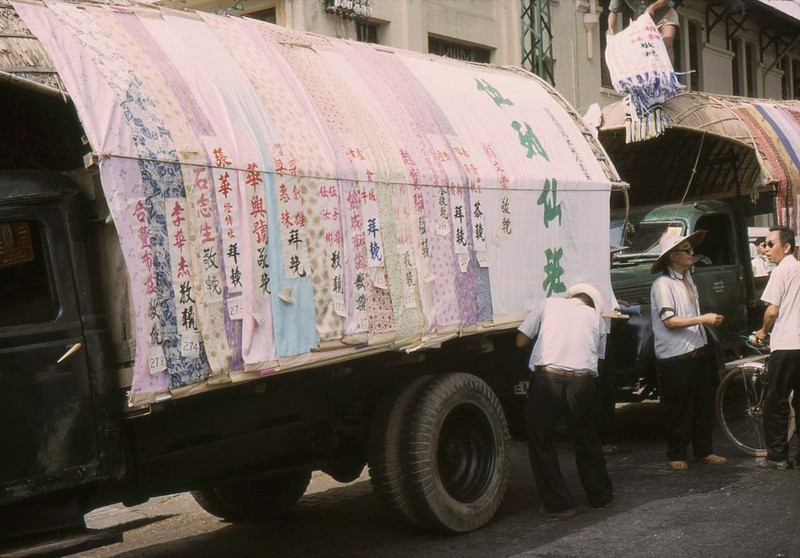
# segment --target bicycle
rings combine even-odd
[[[740,359],[726,364],[726,372],[717,390],[715,401],[715,411],[720,428],[732,444],[748,455],[763,457],[767,454],[763,422],[763,408],[768,382],[768,374],[767,363],[769,355],[769,349],[767,345],[759,343],[752,334],[749,338],[743,338],[747,346],[758,354]],[[795,433],[794,411],[790,404],[790,413],[788,437],[790,442]]]

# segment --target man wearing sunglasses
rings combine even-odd
[[[757,255],[752,260],[752,264],[754,277],[766,277],[771,273],[775,266],[770,260],[768,254],[768,247],[766,239],[756,244]]]
[[[706,231],[697,231],[687,236],[668,232],[663,235],[660,241],[661,254],[651,268],[651,273],[660,273],[651,287],[651,315],[657,364],[658,384],[661,406],[664,412],[667,434],[667,467],[679,471],[688,469],[687,457],[688,447],[691,441],[694,456],[699,462],[716,465],[725,463],[726,459],[713,453],[712,438],[714,414],[713,408],[714,394],[712,376],[715,372],[710,360],[707,333],[703,326],[718,327],[724,319],[722,315],[712,313],[700,314],[698,291],[690,273],[695,261],[694,249],[703,239]]]
[[[758,467],[784,470],[790,467],[788,456],[789,446],[787,438],[790,413],[789,395],[793,389],[796,393],[793,402],[796,424],[800,425],[800,263],[794,258],[795,232],[787,227],[780,226],[771,228],[766,240],[767,252],[771,262],[776,264],[761,298],[768,305],[765,311],[762,328],[754,334],[760,342],[769,336],[770,354],[768,363],[769,379],[764,405],[764,425],[767,456],[757,459]]]

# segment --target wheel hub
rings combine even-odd
[[[495,442],[490,425],[480,411],[470,405],[461,405],[453,410],[444,421],[440,433],[438,460],[438,470],[440,478],[447,492],[454,498],[465,503],[472,502],[481,495],[492,476],[494,465]]]

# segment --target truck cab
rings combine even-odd
[[[85,218],[86,204],[78,187],[70,179],[53,173],[14,172],[0,174],[0,308],[0,423],[7,426],[0,440],[0,523],[9,530],[24,534],[31,528],[30,513],[41,518],[38,527],[67,529],[83,523],[78,491],[94,483],[120,475],[119,433],[111,416],[107,370],[112,369],[107,330],[94,297],[84,230],[92,221]],[[38,506],[35,497],[52,493],[59,490],[61,505]],[[27,502],[14,507],[3,506],[25,494]]]
[[[650,289],[656,277],[649,269],[660,254],[659,239],[669,229],[681,235],[687,235],[699,230],[706,230],[706,235],[695,251],[696,261],[693,274],[700,296],[701,311],[725,315],[724,323],[712,333],[722,358],[735,356],[741,345],[741,336],[752,330],[751,320],[758,318],[758,300],[749,253],[747,227],[742,216],[728,203],[720,201],[699,201],[683,204],[672,204],[634,208],[626,218],[623,212],[612,214],[611,243],[623,248],[612,256],[611,278],[615,294],[620,304],[629,308],[630,319],[613,324],[610,353],[615,370],[618,393],[623,399],[637,400],[655,396],[655,360],[652,344],[652,330],[650,312]]]

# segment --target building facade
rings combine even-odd
[[[603,63],[608,0],[165,0],[159,3],[166,6],[236,14],[263,19],[283,26],[329,36],[376,43],[394,47],[479,62],[527,67],[549,80],[582,113],[594,102],[603,106],[620,99],[613,89]],[[728,95],[782,99],[800,99],[800,4],[791,0],[739,0],[722,4],[699,0],[677,1],[681,27],[676,42],[676,71],[688,73],[683,77],[689,90]],[[625,15],[617,25],[630,19]]]

